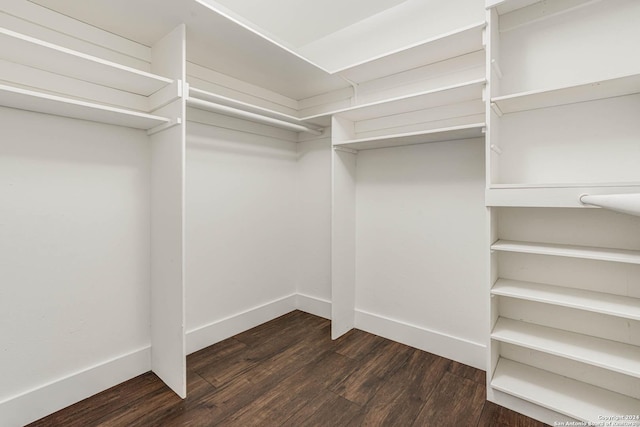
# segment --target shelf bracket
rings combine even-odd
[[[503,113],[497,104],[493,102],[490,103],[492,110],[499,116],[497,117],[502,117],[503,115]]]
[[[175,118],[177,119],[173,119],[168,122],[159,125],[147,130],[147,135],[151,136],[157,133],[173,127],[182,123],[182,119],[180,118]]]
[[[498,62],[497,61],[496,59],[492,59],[491,61],[491,65],[498,78],[501,79],[503,78],[503,74]]]
[[[497,154],[500,155],[503,153],[503,150],[498,146],[494,144],[491,144],[490,147],[491,150]]]
[[[351,105],[353,106],[357,105],[358,101],[358,83],[355,82],[339,74],[338,75],[338,76],[351,85],[353,89],[353,95],[351,99]]]
[[[345,152],[353,154],[358,154],[358,151],[353,149],[348,148],[339,146],[333,146],[333,148],[336,152],[337,151]]]

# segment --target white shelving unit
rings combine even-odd
[[[543,303],[557,306],[577,309],[635,320],[640,320],[640,299],[629,297],[565,287],[529,282],[505,279],[498,279],[491,291],[492,295]]]
[[[31,87],[33,80],[23,82],[19,80],[4,83],[0,87],[2,94],[0,105],[8,107],[61,116],[147,130],[154,128],[160,129],[177,124],[178,120],[149,113],[166,105],[180,97],[178,81],[83,53],[4,28],[0,28],[0,59],[36,70],[44,70],[48,73],[76,80],[84,85],[88,83],[105,87],[122,94],[123,103],[132,94],[142,99],[135,106],[146,105],[145,112],[135,108],[116,107],[100,100],[79,99],[75,96],[41,91]],[[40,85],[47,86],[44,80]]]
[[[125,91],[147,96],[152,94],[172,83],[171,79],[149,73],[79,52],[6,29],[0,27],[0,58],[32,67],[47,70],[59,74]]]
[[[360,150],[380,148],[446,141],[479,138],[483,138],[484,123],[473,124],[414,132],[410,132],[377,137],[363,138],[343,141],[334,143],[334,147],[342,147]]]
[[[302,118],[301,120],[311,120],[316,118],[334,115],[353,121],[358,121],[398,114],[445,105],[458,103],[475,99],[481,99],[484,86],[486,82],[483,78],[445,87],[413,93],[408,95],[378,101],[335,110]]]
[[[505,114],[584,102],[640,93],[640,74],[633,74],[600,81],[590,82],[569,86],[550,89],[531,91],[496,97],[492,98],[492,105],[500,114]]]
[[[499,240],[490,246],[493,251],[500,251],[553,256],[578,258],[605,261],[636,264],[640,264],[640,251],[605,248],[588,247],[573,245],[567,245],[544,243],[522,242],[503,240]]]
[[[635,346],[602,339],[510,319],[506,318],[499,318],[490,337],[494,340],[507,343],[558,356],[607,369],[627,375],[640,378],[640,354]]]
[[[604,417],[635,416],[640,410],[638,400],[578,381],[506,359],[502,358],[498,361],[490,386],[502,392],[515,396],[539,406],[549,409],[585,422],[602,422]],[[634,419],[621,420],[631,426],[640,425],[640,420]]]
[[[66,117],[141,129],[150,129],[161,125],[170,123],[170,119],[149,114],[91,103],[4,85],[0,85],[0,105],[7,107]]]
[[[640,401],[636,386],[640,380],[640,348],[634,332],[640,325],[640,301],[637,285],[640,281],[640,240],[626,237],[634,236],[639,222],[631,216],[593,209],[580,201],[581,196],[639,193],[640,176],[633,148],[640,130],[637,124],[640,88],[640,61],[631,55],[639,27],[630,23],[640,16],[639,4],[625,0],[603,1],[575,0],[487,0],[488,34],[487,165],[486,205],[490,207],[489,236],[490,338],[488,342],[487,399],[551,424],[565,416],[589,423],[617,421],[639,426]],[[545,218],[543,223],[535,222],[534,218]]]

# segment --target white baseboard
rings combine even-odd
[[[426,351],[482,370],[486,370],[486,346],[450,335],[420,327],[356,309],[355,316],[355,328]]]
[[[43,385],[0,402],[0,425],[4,427],[23,426],[86,398],[151,370],[150,347],[146,347],[115,358]]]
[[[331,301],[298,293],[296,296],[296,308],[301,311],[330,320],[331,318]]]
[[[285,297],[242,312],[186,332],[186,349],[188,355],[192,353],[240,333],[292,311],[296,309],[296,293]]]

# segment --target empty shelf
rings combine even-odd
[[[480,79],[459,84],[435,89],[413,94],[364,104],[326,112],[302,118],[301,120],[306,120],[333,115],[338,115],[352,121],[358,121],[432,108],[437,106],[454,104],[475,99],[482,99],[482,93],[486,80]]]
[[[499,318],[491,334],[492,339],[573,360],[635,377],[640,379],[640,348],[635,346],[566,331],[505,318]]]
[[[148,96],[171,83],[171,79],[159,76],[59,46],[5,29],[0,27],[0,58],[17,63],[109,87],[141,95]]]
[[[624,395],[607,390],[579,381],[571,379],[543,370],[502,358],[500,357],[490,386],[499,391],[504,392],[546,408],[586,422],[602,422],[602,417],[611,417],[640,414],[640,401]],[[630,426],[640,426],[640,420],[622,420]]]
[[[0,106],[72,118],[142,129],[150,129],[159,125],[169,123],[170,119],[144,113],[96,104],[23,89],[0,85]]]
[[[485,125],[483,122],[474,124],[406,133],[393,135],[374,137],[357,139],[334,143],[334,146],[343,146],[359,150],[409,145],[456,140],[485,137],[483,131]]]
[[[491,295],[496,295],[549,304],[631,319],[640,321],[640,299],[597,292],[536,283],[503,279],[499,279],[492,288]]]
[[[496,104],[500,111],[504,114],[563,105],[633,94],[640,92],[640,74],[634,74],[605,80],[545,90],[531,91],[493,98],[491,102]]]
[[[500,251],[546,255],[567,257],[588,259],[617,262],[636,264],[640,264],[640,251],[591,247],[571,245],[509,241],[505,240],[499,240],[491,246],[492,250]]]

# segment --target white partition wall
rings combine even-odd
[[[151,135],[151,327],[151,369],[182,398],[186,397],[186,384],[184,258],[185,157],[186,135],[184,121],[186,107],[184,97],[180,96],[159,110],[179,123],[175,126]],[[184,82],[186,77],[186,32],[183,24],[153,46],[152,68],[156,71],[169,76],[179,82]]]

